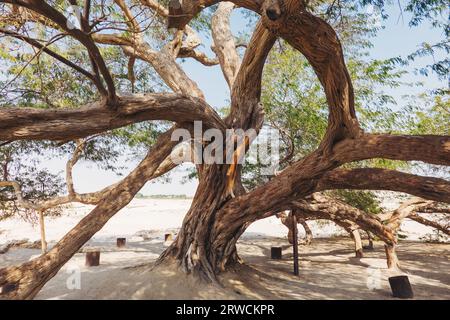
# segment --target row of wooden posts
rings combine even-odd
[[[403,298],[413,298],[413,293],[411,285],[407,276],[402,275],[402,276],[389,277],[389,281],[392,291],[394,297]],[[296,227],[297,223],[295,215],[293,215],[292,217],[293,229],[293,271],[294,275],[299,276],[298,250],[298,236]],[[100,251],[98,250],[96,251],[88,251],[86,254],[86,266],[91,267],[100,265]],[[271,247],[271,259],[278,260],[282,260],[282,247]],[[126,238],[117,238],[116,244],[118,248],[126,247]],[[172,241],[174,236],[170,233],[164,235],[164,241]]]
[[[92,267],[101,265],[100,264],[100,251],[98,250],[90,250],[86,252],[86,256],[85,265],[88,267]],[[122,248],[126,246],[126,238],[117,238],[116,241],[116,245],[118,248]],[[165,242],[166,241],[172,241],[174,236],[170,233],[164,235]]]

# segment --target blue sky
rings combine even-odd
[[[382,22],[385,27],[373,40],[373,47],[370,51],[370,57],[379,59],[390,58],[396,56],[404,57],[412,52],[423,42],[435,42],[442,38],[441,31],[432,28],[425,23],[417,27],[412,28],[408,26],[409,17],[404,13],[404,19],[399,18],[400,12],[398,5],[393,5],[388,8],[389,19]],[[183,67],[191,78],[196,81],[205,94],[207,100],[212,106],[217,107],[226,106],[229,98],[229,90],[218,66],[210,67],[205,67],[194,61],[190,60],[183,63]],[[80,162],[74,169],[75,186],[79,192],[94,191],[115,182],[120,178],[109,172],[99,171],[95,166]],[[409,67],[409,73],[403,79],[408,82],[423,81],[424,87],[403,87],[392,90],[385,90],[397,99],[401,106],[401,95],[417,93],[443,86],[442,82],[435,76],[426,77],[414,74],[414,68],[428,64],[432,62],[432,57],[420,59]],[[195,181],[184,184],[179,183],[184,171],[179,169],[172,174],[172,180],[170,184],[158,182],[149,183],[143,188],[142,193],[147,194],[184,194],[191,195],[195,193],[196,185]],[[246,21],[237,9],[232,18],[232,29],[235,34],[246,27]],[[62,171],[64,167],[64,160],[53,160],[46,163],[46,167],[52,168],[52,171]],[[202,49],[211,56],[210,39],[204,39],[204,45]],[[125,163],[125,158],[117,161]]]

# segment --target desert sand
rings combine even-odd
[[[376,242],[374,251],[366,251],[363,259],[354,258],[352,242],[341,229],[332,224],[315,222],[311,224],[315,238],[310,246],[299,245],[300,275],[295,277],[292,272],[292,248],[286,240],[286,229],[278,219],[272,217],[253,224],[239,241],[238,251],[245,264],[221,276],[222,287],[205,284],[185,275],[174,266],[161,266],[153,268],[154,261],[169,243],[164,241],[164,233],[176,233],[191,200],[143,200],[137,199],[110,220],[106,226],[78,253],[41,290],[35,299],[392,299],[387,278],[392,275],[407,274],[413,287],[416,299],[450,299],[450,244],[433,244],[416,241],[430,230],[413,222],[404,225],[402,229],[408,236],[407,241],[401,241],[398,248],[398,255],[403,268],[400,272],[386,269],[383,244]],[[76,205],[68,208],[62,217],[46,219],[47,237],[50,247],[89,211],[89,206]],[[39,239],[38,227],[16,219],[0,221],[0,245],[8,241],[27,238],[31,241]],[[28,260],[41,253],[39,249],[27,249],[15,248],[0,256],[0,267],[17,264]],[[85,267],[85,251],[94,248],[101,250],[100,267]],[[270,260],[270,246],[283,246],[283,260]],[[127,237],[127,245],[123,248],[116,248],[116,237]]]

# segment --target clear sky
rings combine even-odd
[[[433,29],[426,23],[412,28],[408,26],[409,17],[404,13],[403,20],[400,16],[400,10],[397,4],[389,7],[388,11],[390,18],[382,22],[384,27],[373,40],[373,47],[370,53],[370,57],[381,59],[397,56],[404,57],[415,50],[421,42],[435,42],[443,38],[439,30]],[[229,96],[229,90],[218,66],[210,67],[205,67],[194,61],[190,60],[183,63],[183,67],[191,78],[196,81],[205,94],[207,100],[213,107],[221,107],[228,104]],[[95,191],[115,182],[121,178],[109,172],[99,171],[94,165],[80,162],[74,169],[75,186],[79,192]],[[183,169],[176,169],[172,174],[172,183],[153,182],[146,185],[141,192],[145,194],[179,194],[194,195],[196,187],[196,180],[185,184],[179,183],[183,174]],[[442,83],[434,76],[426,77],[414,74],[414,67],[432,63],[432,58],[428,57],[419,60],[409,68],[410,72],[404,80],[408,82],[424,81],[424,87],[403,87],[398,89],[386,91],[393,95],[400,105],[402,95],[422,92],[426,89],[441,87]],[[246,21],[237,9],[232,18],[232,29],[235,34],[246,27]],[[48,161],[45,166],[55,172],[64,170],[64,159]],[[210,39],[205,38],[203,50],[211,56]],[[126,163],[124,159],[117,159],[121,163]],[[136,163],[131,163],[129,169],[133,168]],[[124,174],[128,173],[127,169]]]

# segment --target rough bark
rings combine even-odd
[[[262,6],[265,13],[263,20],[265,26],[278,34],[304,55],[315,71],[324,89],[329,108],[329,114],[327,131],[322,141],[323,150],[327,153],[331,152],[333,145],[344,138],[357,138],[362,132],[357,120],[354,108],[354,95],[352,83],[345,62],[341,44],[336,33],[330,25],[321,19],[306,11],[303,1],[293,0],[285,0],[282,4],[275,1],[265,1]],[[270,11],[280,11],[276,18],[270,17]]]
[[[212,18],[211,25],[211,29],[214,43],[213,50],[216,54],[219,60],[223,74],[230,88],[232,88],[236,76],[239,70],[240,64],[240,59],[236,50],[236,44],[234,40],[234,37],[230,29],[230,16],[234,7],[234,4],[230,2],[221,2],[218,7]]]
[[[197,121],[201,121],[205,127],[212,127],[224,130],[225,126],[218,114],[203,100],[179,94],[150,94],[142,95],[125,96],[120,98],[117,109],[106,108],[102,101],[81,108],[68,110],[60,109],[5,108],[0,108],[0,140],[10,141],[22,139],[47,140],[71,140],[125,126],[131,124],[149,120],[167,120],[182,123]]]
[[[290,214],[292,213],[287,214],[285,212],[277,214],[277,217],[281,219],[282,224],[286,226],[288,229],[288,233],[287,237],[290,244],[294,244],[294,233],[296,232],[298,233],[297,225],[294,223],[293,219],[294,215]]]

